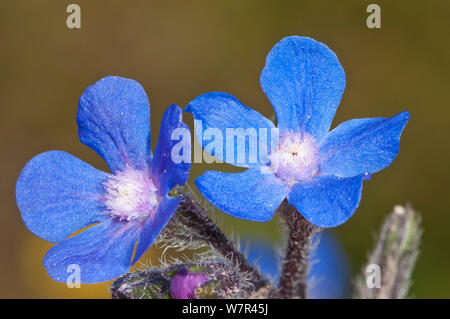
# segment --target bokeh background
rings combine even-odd
[[[0,0],[0,265],[0,298],[108,298],[108,284],[83,285],[81,289],[69,289],[63,284],[53,282],[46,274],[41,261],[50,244],[32,235],[23,225],[15,201],[15,183],[21,170],[29,159],[46,150],[57,149],[66,151],[101,169],[106,169],[104,162],[91,150],[78,141],[76,120],[77,100],[86,87],[106,75],[119,75],[135,79],[147,90],[152,108],[152,136],[156,138],[164,108],[173,103],[185,106],[192,98],[209,91],[224,91],[232,94],[249,106],[270,117],[273,111],[259,86],[259,75],[269,49],[284,36],[305,35],[323,42],[336,52],[347,74],[347,87],[332,126],[351,118],[391,116],[405,109],[410,111],[411,119],[403,135],[399,157],[389,168],[373,176],[372,181],[365,183],[360,207],[348,222],[333,230],[346,252],[354,274],[358,273],[384,217],[394,205],[409,202],[423,215],[424,235],[411,293],[413,297],[435,298],[450,297],[450,198],[449,194],[450,42],[450,1],[326,1],[320,0],[269,1],[265,0],[191,1],[120,1],[56,0],[50,1]],[[265,236],[275,240],[278,235],[274,222],[262,224],[238,221],[225,215],[223,227],[248,236]],[[81,5],[82,29],[72,30],[66,27],[66,6],[72,2]],[[366,7],[373,2],[381,6],[382,29],[368,29]],[[195,164],[192,170],[190,182],[205,169],[207,165]],[[158,251],[152,248],[145,257],[157,263]],[[186,114],[187,122],[192,125],[191,115]]]

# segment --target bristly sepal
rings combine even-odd
[[[403,207],[398,205],[394,207],[393,212],[386,218],[378,238],[375,248],[369,257],[369,260],[360,277],[356,282],[355,298],[382,299],[386,298],[393,299],[401,299],[407,297],[408,291],[411,284],[411,278],[414,267],[419,251],[419,246],[422,233],[421,222],[421,216],[409,205]]]
[[[166,299],[170,298],[170,279],[164,275],[160,269],[154,267],[143,271],[130,272],[120,277],[114,281],[110,289],[112,294],[112,299]]]
[[[170,298],[177,299],[216,299],[247,298],[252,290],[252,284],[249,278],[245,273],[241,273],[238,268],[227,260],[222,258],[214,258],[195,264],[190,264],[182,263],[170,266],[164,264],[161,269],[153,267],[147,270],[138,271],[126,274],[116,280],[111,287],[113,298],[120,299],[166,299]]]

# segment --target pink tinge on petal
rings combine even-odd
[[[127,221],[136,220],[143,220],[151,215],[155,212],[159,202],[156,186],[149,177],[147,173],[135,169],[127,166],[123,171],[117,171],[115,175],[112,175],[109,180],[103,184],[106,192],[104,200],[107,212],[112,217]]]
[[[318,168],[319,152],[315,140],[309,135],[305,133],[303,134],[288,131],[281,136],[279,146],[274,150],[270,156],[271,164],[270,168],[278,178],[290,186],[295,184],[300,181],[306,181],[311,179],[318,174]]]
[[[200,286],[209,280],[207,274],[189,272],[186,268],[182,268],[176,272],[171,281],[170,288],[170,293],[172,298],[177,299],[195,299],[195,290]]]

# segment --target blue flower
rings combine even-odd
[[[80,140],[104,158],[112,173],[105,173],[69,154],[61,151],[49,151],[38,155],[29,161],[21,173],[16,185],[16,199],[23,221],[30,231],[47,241],[57,243],[45,255],[43,263],[50,277],[57,281],[67,282],[69,265],[78,265],[82,283],[94,283],[107,281],[126,273],[150,246],[173,215],[181,199],[168,196],[168,192],[177,184],[183,185],[188,177],[190,165],[185,163],[175,164],[170,157],[172,147],[175,142],[171,138],[172,131],[177,128],[189,129],[182,121],[182,110],[176,105],[169,106],[163,116],[158,143],[153,157],[150,146],[150,109],[147,96],[141,85],[134,80],[118,77],[108,76],[87,88],[79,101],[77,119]],[[70,236],[88,226],[92,226],[74,236]],[[132,257],[137,241],[133,262]]]
[[[349,219],[359,205],[363,180],[391,164],[399,150],[400,135],[409,118],[409,113],[405,111],[390,118],[377,118],[355,119],[343,123],[329,132],[330,126],[345,87],[345,73],[335,54],[323,44],[307,37],[292,36],[282,39],[270,52],[260,78],[261,86],[275,109],[279,142],[269,147],[262,135],[258,136],[258,145],[265,145],[270,163],[264,160],[264,155],[258,154],[257,160],[239,161],[238,142],[226,143],[223,150],[225,162],[248,169],[240,173],[226,173],[209,170],[195,180],[200,193],[222,211],[238,218],[264,222],[271,219],[275,211],[285,197],[300,213],[312,223],[321,227],[332,227],[340,225]],[[224,137],[230,129],[240,129],[271,130],[275,128],[272,122],[257,112],[247,107],[229,94],[214,92],[201,95],[188,104],[186,108],[205,129],[217,128]],[[207,145],[196,125],[196,134],[203,147]],[[244,154],[250,154],[251,147],[245,142]],[[245,138],[252,141],[250,132]],[[229,149],[235,151],[230,156]]]

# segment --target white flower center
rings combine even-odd
[[[271,169],[275,174],[278,177],[290,186],[294,185],[297,181],[309,180],[318,173],[318,151],[314,139],[309,135],[289,132],[280,137],[280,145],[273,151],[269,157],[271,161]]]
[[[141,171],[127,167],[124,171],[119,171],[108,180],[104,185],[106,191],[105,202],[105,206],[112,217],[116,217],[120,220],[128,220],[126,221],[146,219],[155,209],[158,204],[157,188],[149,177]]]

